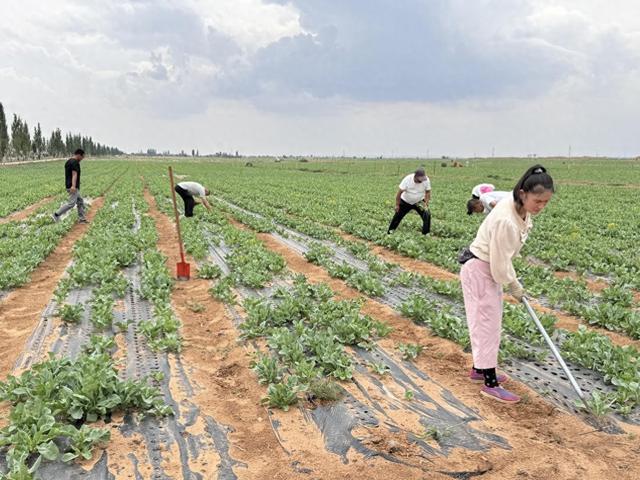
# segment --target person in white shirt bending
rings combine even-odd
[[[473,359],[473,367],[469,374],[471,380],[485,383],[480,394],[504,403],[516,403],[521,399],[515,394],[499,386],[509,378],[504,375],[497,375],[496,371],[501,335],[503,300],[503,285],[507,285],[509,292],[520,302],[525,294],[522,286],[518,280],[512,262],[513,258],[518,255],[532,227],[532,216],[539,214],[546,206],[555,191],[553,180],[544,167],[537,165],[528,170],[514,187],[512,197],[499,202],[492,213],[485,218],[469,248],[462,251],[458,259],[462,265],[460,276]]]
[[[489,214],[500,201],[510,196],[512,192],[502,191],[494,191],[496,190],[485,193],[481,193],[479,197],[470,199],[467,203],[467,214],[471,215],[475,213],[480,213]]]
[[[210,194],[210,191],[197,182],[192,182],[188,181],[178,183],[175,187],[175,191],[180,195],[184,202],[185,217],[193,217],[193,210],[196,204],[200,202],[210,211],[211,207],[206,198],[206,196]],[[198,202],[194,197],[198,197],[200,201]]]
[[[401,182],[396,197],[395,214],[391,221],[388,230],[389,234],[397,228],[406,214],[414,209],[421,217],[423,222],[422,233],[424,236],[430,232],[431,216],[428,207],[431,195],[431,188],[430,181],[423,168],[418,168],[414,173],[406,176]]]
[[[472,198],[479,199],[482,194],[492,192],[495,190],[495,186],[493,184],[487,183],[483,183],[475,186],[472,190]]]

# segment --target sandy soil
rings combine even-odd
[[[369,299],[365,301],[364,312],[389,323],[396,330],[380,344],[389,352],[395,351],[396,342],[417,342],[427,347],[416,361],[417,366],[467,405],[473,406],[484,420],[473,427],[501,435],[510,442],[511,450],[495,448],[485,452],[471,452],[457,448],[447,457],[426,458],[402,435],[385,434],[378,429],[358,428],[352,433],[375,451],[393,453],[414,466],[390,463],[380,457],[366,458],[352,451],[346,464],[337,456],[326,451],[323,438],[298,407],[286,412],[266,410],[260,403],[265,391],[249,367],[253,347],[241,341],[225,307],[208,295],[209,281],[194,278],[187,282],[177,282],[172,295],[173,307],[183,323],[184,349],[180,356],[171,358],[172,366],[180,360],[194,384],[195,393],[190,396],[174,381],[170,386],[176,401],[187,399],[200,407],[202,413],[229,427],[230,456],[241,464],[233,469],[239,479],[415,479],[451,479],[444,472],[470,472],[488,479],[598,479],[614,476],[621,480],[636,479],[640,470],[640,446],[636,439],[640,429],[626,426],[628,434],[612,436],[597,432],[577,418],[557,410],[524,385],[514,382],[513,389],[525,398],[519,406],[503,406],[479,396],[478,387],[464,378],[471,359],[456,344],[429,335],[427,329],[415,325],[386,306]],[[0,316],[3,328],[0,332],[0,370],[3,377],[9,372],[71,258],[71,247],[86,231],[87,225],[76,225],[41,266],[33,274],[29,284],[10,293],[0,304]],[[118,431],[119,419],[114,417],[111,441],[107,447],[110,469],[118,478],[150,477],[149,466],[142,463],[134,470],[129,454],[144,447],[144,440],[135,436],[125,437]],[[311,281],[326,281],[341,297],[353,298],[361,295],[282,245],[272,235],[260,234],[267,247],[284,255],[291,270],[305,273]],[[178,260],[177,237],[172,220],[157,211],[154,199],[144,192],[160,236],[158,247],[168,257],[167,264],[173,271]],[[219,457],[213,449],[200,456],[200,471],[206,479],[217,478]],[[180,478],[175,452],[164,452],[166,470]],[[89,213],[90,220],[102,205],[102,199],[98,199]],[[424,384],[435,397],[441,394],[433,383]],[[410,423],[413,419],[395,414],[397,421]],[[205,308],[202,312],[194,312],[195,303]],[[344,384],[351,393],[358,395],[352,385]],[[271,422],[280,424],[276,435]],[[196,423],[191,434],[204,426]],[[196,276],[195,263],[187,258]]]
[[[196,272],[189,282],[177,282],[172,295],[173,306],[183,323],[184,348],[180,358],[198,387],[196,395],[191,399],[202,411],[234,430],[229,436],[231,457],[247,466],[233,469],[240,479],[286,479],[307,478],[330,479],[358,479],[417,478],[438,479],[451,478],[437,473],[390,463],[379,458],[366,459],[358,454],[349,454],[349,464],[343,464],[339,456],[326,452],[319,432],[304,416],[300,409],[292,408],[289,412],[271,411],[260,405],[266,389],[259,385],[250,367],[252,347],[239,340],[237,332],[224,306],[209,295],[210,281],[195,278]],[[150,212],[160,232],[159,248],[168,258],[168,266],[173,269],[179,258],[174,224],[164,215],[158,212],[153,197],[146,192],[146,197],[151,207]],[[197,303],[204,307],[204,312],[196,313],[189,307]],[[271,426],[271,421],[279,423],[277,436]],[[217,478],[214,471],[208,471],[205,478]],[[305,469],[310,469],[314,475],[300,473]],[[195,270],[195,261],[187,259]]]
[[[72,249],[76,241],[80,239],[89,228],[89,224],[75,224],[61,241],[56,248],[31,274],[31,280],[28,284],[13,290],[0,301],[0,350],[2,354],[0,358],[0,378],[4,379],[12,369],[15,361],[24,347],[25,343],[36,326],[42,312],[51,298],[58,282],[72,258]],[[87,215],[88,220],[91,221],[103,204],[103,198],[101,197],[94,201]]]
[[[55,197],[49,196],[29,206],[22,210],[14,212],[7,216],[0,219],[0,224],[5,224],[14,221],[20,221],[24,220],[41,207],[52,200]]]
[[[425,328],[418,327],[386,306],[369,299],[364,305],[364,312],[389,323],[395,329],[388,339],[381,340],[381,345],[391,351],[396,342],[417,342],[427,347],[416,362],[420,369],[448,388],[466,404],[477,408],[484,420],[483,425],[492,431],[507,438],[512,447],[510,451],[495,448],[486,453],[477,454],[459,450],[443,463],[445,469],[475,462],[480,470],[489,470],[482,477],[492,479],[604,479],[614,475],[621,479],[636,479],[640,471],[640,446],[636,439],[640,428],[623,425],[628,434],[613,436],[598,432],[578,418],[555,408],[523,384],[513,381],[510,387],[524,398],[523,402],[515,406],[497,404],[480,396],[477,387],[466,379],[467,370],[471,364],[470,355],[462,352],[458,346],[446,340],[430,336]],[[292,270],[303,272],[313,281],[327,282],[337,293],[349,298],[359,296],[358,292],[348,287],[341,281],[333,279],[322,269],[309,263],[301,256],[281,244],[269,234],[261,234],[260,238],[273,250],[284,256]]]
[[[442,280],[458,280],[457,275],[442,268],[422,260],[410,259],[385,248],[352,236],[343,232],[339,232],[343,238],[367,243],[373,253],[390,262],[396,263],[405,269]],[[537,310],[555,315],[558,319],[556,326],[571,331],[577,331],[580,325],[585,325],[590,329],[607,336],[617,345],[632,345],[640,350],[640,342],[625,335],[587,324],[577,317],[543,306],[537,302],[533,301],[531,303]],[[595,280],[588,280],[587,284],[592,291],[598,292],[607,286],[606,282]],[[577,275],[571,272],[556,272],[558,278],[569,277],[577,279]],[[507,295],[505,298],[515,303],[512,297]],[[640,294],[638,294],[636,301],[640,301]]]
[[[585,281],[589,290],[595,293],[599,293],[610,285],[606,281],[602,280],[596,280],[583,277],[574,272],[563,272],[557,271],[553,274],[560,279],[569,278],[576,281]]]
[[[439,280],[457,280],[458,276],[454,273],[450,272],[445,269],[418,259],[412,259],[375,244],[338,230],[336,232],[346,240],[356,241],[362,243],[366,243],[372,252],[379,256],[386,261],[398,264],[403,268],[410,271],[419,273],[433,278]]]

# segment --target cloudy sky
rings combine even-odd
[[[16,112],[31,124],[39,120],[46,133],[55,127],[82,132],[128,151],[198,148],[200,152],[231,151],[274,154],[308,153],[342,155],[481,156],[567,154],[570,146],[573,154],[640,155],[640,2],[634,0],[112,0],[0,0],[0,100],[9,114]]]

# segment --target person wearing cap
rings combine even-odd
[[[418,168],[415,172],[404,177],[400,184],[396,197],[395,214],[392,219],[388,229],[389,234],[397,228],[406,214],[413,210],[419,214],[423,221],[422,234],[425,235],[430,232],[431,220],[431,216],[428,209],[431,193],[431,188],[430,181],[423,168]]]
[[[185,181],[177,184],[173,190],[180,195],[184,202],[185,217],[192,217],[194,208],[197,203],[202,203],[207,210],[211,211],[211,207],[206,198],[206,196],[210,194],[210,191],[197,182]],[[200,201],[196,200],[197,197]]]
[[[480,213],[489,214],[500,201],[510,196],[512,192],[502,191],[496,191],[494,190],[480,195],[479,198],[472,198],[467,203],[467,214],[471,215],[475,213]]]
[[[487,193],[492,192],[495,190],[495,186],[493,184],[487,183],[483,183],[475,186],[472,190],[472,198],[479,199],[481,195]]]

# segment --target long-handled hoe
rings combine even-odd
[[[551,351],[563,370],[581,401],[586,405],[586,401],[584,393],[576,381],[570,370],[567,366],[560,353],[546,331],[526,297],[522,297],[522,302],[525,306],[529,314],[536,326],[548,345]]]
[[[523,297],[522,302],[525,306],[530,316],[566,375],[579,398],[581,405],[588,413],[586,420],[595,426],[597,431],[604,431],[610,433],[621,433],[622,431],[612,419],[604,416],[603,412],[599,412],[594,408],[593,403],[596,399],[585,394],[580,387],[559,352],[557,348],[549,336],[526,297]]]

